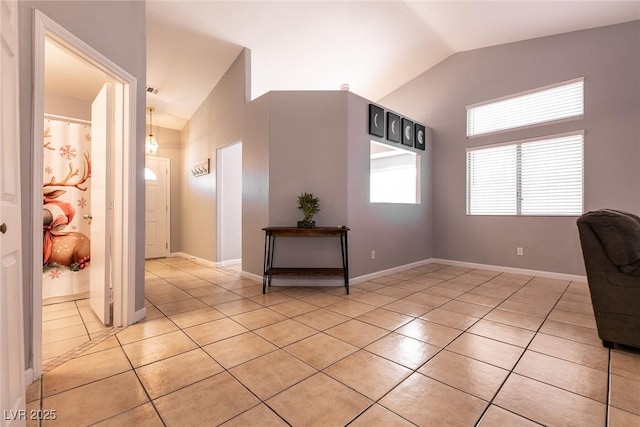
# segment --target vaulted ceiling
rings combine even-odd
[[[379,99],[455,53],[499,44],[636,20],[640,19],[640,1],[520,1],[399,1],[230,1],[168,1],[146,0],[147,84],[160,89],[157,94],[147,94],[147,105],[155,107],[154,124],[174,129],[182,129],[245,46],[251,50],[251,95],[253,99],[271,90],[338,90],[342,84],[348,84],[352,92],[374,101]],[[62,66],[59,72],[68,74],[69,70]]]

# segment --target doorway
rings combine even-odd
[[[135,90],[136,79],[42,13],[36,10],[34,16],[34,39],[33,202],[34,210],[43,205],[43,182],[47,182],[44,173],[44,117],[46,110],[53,105],[59,106],[64,99],[67,119],[84,114],[88,97],[96,96],[89,104],[89,119],[92,127],[90,138],[94,155],[82,169],[71,164],[68,168],[68,183],[91,175],[92,197],[89,211],[81,216],[91,223],[90,279],[88,309],[95,312],[101,323],[122,326],[135,322],[143,313],[134,313],[135,284],[132,252],[127,237],[132,227],[133,207],[128,200],[135,200],[135,187],[130,165],[135,164],[135,151],[134,147],[136,102]],[[46,231],[43,237],[43,217],[38,213],[33,216],[33,307],[32,374],[34,379],[42,375],[43,312],[43,266]],[[73,85],[66,86],[66,92],[51,95],[53,85],[65,87],[64,82],[56,82],[54,72],[56,65],[48,57],[53,45],[76,65],[68,67],[62,66],[65,73],[73,78]],[[61,219],[56,226],[70,221],[69,207],[60,205],[55,210]],[[73,147],[63,147],[62,155],[66,158],[80,153],[71,151]],[[77,261],[74,257],[75,268],[83,269],[82,265],[86,258],[82,256]],[[87,89],[93,84],[99,89],[96,94]],[[57,184],[65,181],[64,177],[53,181]],[[103,235],[95,238],[94,233]]]
[[[216,159],[216,180],[218,184],[217,223],[217,263],[222,266],[241,263],[242,249],[242,140],[217,148]]]
[[[168,256],[169,250],[170,222],[170,193],[169,189],[170,175],[170,160],[165,158],[146,156],[145,179],[145,259],[158,258],[164,258]]]

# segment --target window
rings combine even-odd
[[[417,153],[377,142],[371,141],[370,150],[370,203],[420,203],[419,197],[420,189],[419,185],[420,179],[420,157]]]
[[[571,118],[579,117],[584,114],[584,78],[580,78],[524,93],[467,107],[467,136],[476,136],[484,134]]]
[[[508,143],[486,147],[468,148],[467,153],[467,215],[580,215],[583,210],[583,154],[584,136],[583,131],[540,139]]]
[[[150,169],[145,167],[144,172],[145,180],[156,181],[157,179],[157,177],[155,173]]]

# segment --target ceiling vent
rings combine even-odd
[[[159,89],[148,85],[146,87],[146,92],[148,93],[157,94],[159,91]]]

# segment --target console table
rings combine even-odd
[[[347,234],[349,228],[345,226],[340,227],[326,227],[308,228],[286,227],[269,227],[263,228],[265,235],[264,267],[263,274],[263,294],[266,293],[266,287],[271,285],[272,276],[280,275],[283,276],[343,276],[346,290],[346,294],[349,294],[348,257]],[[342,260],[342,267],[332,268],[298,267],[274,267],[274,253],[276,237],[339,237]]]

